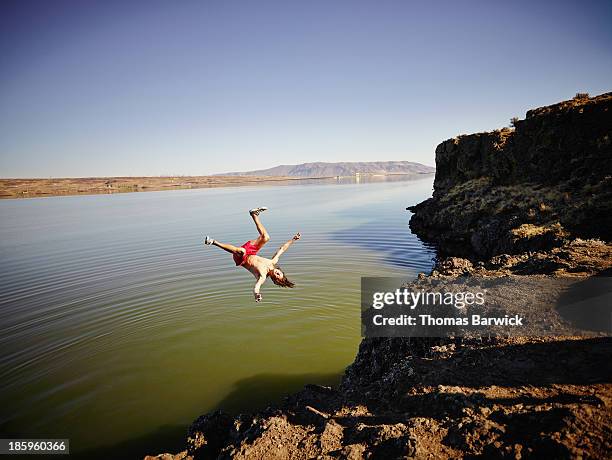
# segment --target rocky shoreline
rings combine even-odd
[[[255,414],[243,414],[235,417],[219,412],[202,415],[190,427],[184,452],[154,456],[147,459],[232,458],[326,458],[471,458],[481,456],[496,458],[607,458],[612,450],[612,339],[605,337],[569,337],[455,338],[391,338],[363,339],[353,365],[349,366],[338,388],[309,385],[280,404]],[[612,255],[612,92],[593,98],[582,95],[568,101],[530,111],[524,120],[513,120],[514,128],[460,137],[443,142],[436,150],[436,174],[433,197],[412,207],[411,231],[438,248],[438,262],[428,278],[535,276],[584,278],[611,274]]]

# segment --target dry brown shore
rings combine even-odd
[[[0,199],[26,198],[56,196],[124,193],[187,189],[256,185],[265,184],[288,184],[313,180],[337,179],[337,176],[323,177],[256,176],[165,176],[163,177],[101,177],[79,178],[55,178],[43,179],[39,178],[9,179],[0,179]],[[414,174],[389,173],[384,176],[414,176]]]
[[[22,198],[90,194],[107,194],[152,191],[248,185],[275,182],[285,182],[299,180],[303,178],[267,176],[169,176],[167,177],[107,177],[73,178],[27,179],[0,179],[0,198]]]

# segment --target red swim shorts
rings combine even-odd
[[[255,245],[250,241],[248,241],[241,246],[247,251],[243,254],[233,254],[234,260],[237,266],[243,265],[246,260],[247,256],[252,255],[256,255],[260,248]]]

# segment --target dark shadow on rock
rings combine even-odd
[[[394,408],[395,412],[389,410],[376,412],[371,415],[355,417],[334,417],[336,422],[346,427],[354,426],[358,424],[375,425],[391,425],[399,423],[406,423],[407,416],[412,417],[425,417],[442,421],[448,417],[461,418],[464,408],[493,408],[497,405],[512,406],[519,404],[530,405],[538,405],[555,404],[559,405],[586,404],[596,407],[602,406],[605,402],[594,396],[590,397],[585,396],[561,393],[555,396],[539,398],[519,396],[515,398],[490,398],[478,393],[467,394],[463,393],[446,393],[442,395],[434,393],[405,396],[397,402]],[[373,410],[373,404],[368,405]]]
[[[588,404],[594,406],[599,406],[605,404],[602,400],[596,396],[592,395],[584,395],[566,394],[562,393],[554,396],[539,398],[527,396],[519,396],[512,398],[487,398],[486,403],[490,405],[492,404],[509,405],[521,404],[525,405],[548,404]]]
[[[505,445],[524,444],[532,449],[530,455],[534,458],[545,458],[568,459],[574,457],[568,448],[556,440],[552,435],[562,430],[572,415],[570,409],[563,407],[556,407],[536,413],[515,413],[509,414],[493,413],[491,419],[504,426],[506,431],[500,436]],[[486,455],[493,455],[497,453],[500,457],[499,452],[490,445],[485,449]],[[541,436],[544,432],[547,436]]]
[[[436,371],[423,377],[419,383],[426,385],[460,385],[478,388],[491,385],[506,386],[531,385],[536,386],[547,386],[551,384],[573,384],[577,385],[612,382],[612,362],[609,358],[612,354],[612,338],[590,338],[582,340],[567,340],[506,345],[497,347],[469,348],[445,360],[439,360]]]
[[[314,425],[323,428],[329,416],[346,405],[364,405],[372,414],[365,416],[334,417],[335,421],[346,427],[362,423],[370,425],[392,424],[405,422],[408,413],[411,417],[425,417],[440,420],[450,416],[457,418],[466,407],[492,407],[496,405],[537,404],[586,404],[597,406],[601,404],[600,398],[561,393],[540,398],[519,395],[515,398],[487,398],[480,391],[471,392],[410,394],[413,385],[436,387],[440,385],[465,387],[477,390],[495,385],[501,387],[516,387],[527,386],[547,388],[554,384],[586,385],[612,382],[612,364],[609,358],[612,353],[612,338],[591,339],[507,345],[497,347],[467,348],[446,359],[434,359],[424,356],[413,356],[413,378],[398,376],[397,381],[372,373],[349,398],[335,390],[307,386],[301,391],[286,399],[283,409],[291,423],[303,425]],[[389,361],[393,365],[394,356],[385,354],[377,358]],[[414,349],[418,349],[418,339],[412,339]],[[368,362],[372,369],[377,368],[373,360]],[[408,355],[402,352],[403,359]]]
[[[607,269],[594,276],[573,284],[559,297],[556,308],[560,315],[578,329],[612,334],[612,269]]]
[[[409,413],[412,417],[426,417],[438,420],[442,420],[448,417],[461,418],[464,408],[493,408],[498,405],[513,406],[520,404],[534,406],[552,404],[562,405],[585,404],[595,407],[603,406],[603,401],[596,397],[587,397],[578,395],[562,393],[552,396],[540,398],[521,397],[511,398],[490,398],[478,393],[467,394],[463,393],[446,393],[442,395],[438,393],[423,394],[407,396],[397,403],[397,409],[401,411],[398,415],[393,416],[391,413],[372,417],[364,417],[359,420],[363,423],[374,424],[389,424],[402,422],[405,418],[405,414]]]
[[[478,390],[493,386],[506,387],[537,387],[545,389],[553,385],[586,385],[608,383],[612,382],[612,337],[519,344],[478,346],[477,341],[465,342],[457,347],[455,353],[443,358],[437,358],[427,350],[435,342],[455,346],[459,343],[453,339],[367,339],[360,348],[360,359],[347,370],[347,378],[351,383],[350,396],[340,404],[362,405],[368,407],[374,416],[363,417],[362,423],[399,423],[408,413],[412,417],[426,417],[439,420],[449,416],[458,416],[465,407],[485,407],[497,404],[511,405],[529,402],[522,396],[501,401],[484,397]],[[597,398],[587,399],[573,395],[561,393],[546,399],[533,398],[532,403],[586,404],[599,405]],[[439,386],[465,387],[473,390],[454,393],[433,391],[429,393],[412,394],[415,385],[435,388]],[[355,423],[354,419],[346,423]]]
[[[480,443],[483,447],[482,455],[468,455],[464,457],[469,459],[484,458],[500,459],[507,458],[522,458],[522,456],[507,455],[515,449],[517,444],[530,448],[527,458],[545,458],[566,459],[573,458],[568,448],[554,438],[553,434],[563,428],[572,413],[566,408],[554,408],[536,413],[515,413],[509,414],[495,413],[490,416],[491,422],[479,420],[474,420],[464,424],[452,425],[444,439],[446,445],[464,450],[467,444],[472,448]],[[493,436],[498,440],[497,444],[490,441]],[[500,446],[507,446],[503,451]]]

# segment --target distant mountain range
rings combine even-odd
[[[414,162],[406,161],[383,161],[381,162],[343,162],[331,163],[321,162],[305,163],[297,165],[282,165],[267,169],[251,171],[222,173],[216,175],[235,176],[276,176],[299,177],[317,177],[350,176],[357,174],[355,173],[372,175],[377,174],[427,174],[435,172],[435,168]]]

